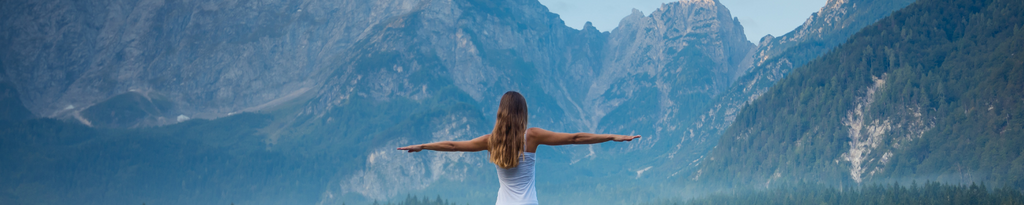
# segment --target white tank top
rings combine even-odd
[[[536,196],[535,179],[535,165],[536,153],[524,152],[523,156],[519,160],[519,164],[515,167],[508,169],[504,169],[496,166],[500,185],[497,197],[496,205],[537,205],[538,201]]]

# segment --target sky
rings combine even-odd
[[[828,0],[718,0],[729,9],[733,17],[739,18],[748,40],[756,44],[761,38],[768,34],[780,36],[794,29],[805,21],[813,12],[817,12]],[[640,10],[646,15],[660,7],[662,3],[677,2],[672,0],[538,0],[552,12],[558,14],[565,23],[572,28],[581,29],[585,22],[590,21],[599,31],[611,31],[616,27],[621,19],[630,14],[633,8]]]

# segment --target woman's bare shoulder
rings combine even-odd
[[[531,127],[526,130],[526,133],[527,141],[533,141],[538,142],[543,144],[544,143],[539,141],[545,141],[545,139],[550,138],[554,135],[552,134],[556,134],[558,133],[554,132],[537,127]]]
[[[474,141],[475,141],[483,143],[488,143],[489,139],[491,135],[492,134],[486,134],[484,135],[471,140]]]
[[[551,132],[538,127],[531,127],[526,130],[526,135],[528,138],[532,138],[535,136],[541,135],[545,133],[543,132]]]
[[[541,136],[543,135],[543,132],[550,132],[543,129],[534,127],[533,127],[526,129],[526,140],[527,144],[526,151],[528,152],[535,153],[540,143]]]

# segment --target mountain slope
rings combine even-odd
[[[776,181],[810,181],[842,184],[892,180],[936,180],[961,183],[979,182],[1020,187],[1021,149],[1022,103],[1020,93],[1024,67],[1019,53],[1024,39],[1020,11],[1023,5],[1020,1],[923,0],[905,8],[854,35],[844,45],[796,70],[759,98],[744,108],[695,176],[698,180],[723,181],[730,185],[756,184],[762,185]]]
[[[856,32],[866,26],[913,2],[913,0],[885,1],[853,1],[831,0],[819,11],[811,15],[803,25],[780,37],[765,36],[750,55],[741,71],[730,86],[715,96],[713,100],[698,108],[699,110],[689,117],[689,122],[679,126],[678,131],[672,135],[680,136],[678,142],[671,142],[675,147],[669,153],[671,159],[664,164],[651,172],[658,172],[662,169],[674,175],[690,175],[700,164],[708,152],[717,144],[722,133],[733,122],[738,111],[751,101],[759,97],[794,68],[801,66],[836,47]]]
[[[111,1],[82,2],[72,1],[4,1],[0,25],[5,30],[0,33],[0,59],[10,80],[20,91],[20,99],[36,116],[67,119],[90,106],[127,92],[154,93],[166,96],[173,104],[174,112],[162,113],[169,120],[142,123],[146,126],[171,124],[178,115],[208,119],[222,117],[235,112],[258,110],[270,102],[312,89],[323,81],[322,74],[331,70],[369,26],[410,10],[421,1],[282,1],[255,2],[251,1],[201,2],[151,0],[145,1]]]

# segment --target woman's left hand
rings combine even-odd
[[[634,139],[642,137],[640,135],[628,136],[624,135],[620,135],[613,138],[613,141],[620,142],[628,141],[632,141]]]
[[[409,152],[410,153],[414,152],[418,152],[422,150],[423,148],[423,146],[421,145],[410,145],[412,146],[401,147],[397,149],[400,150],[405,150]]]

